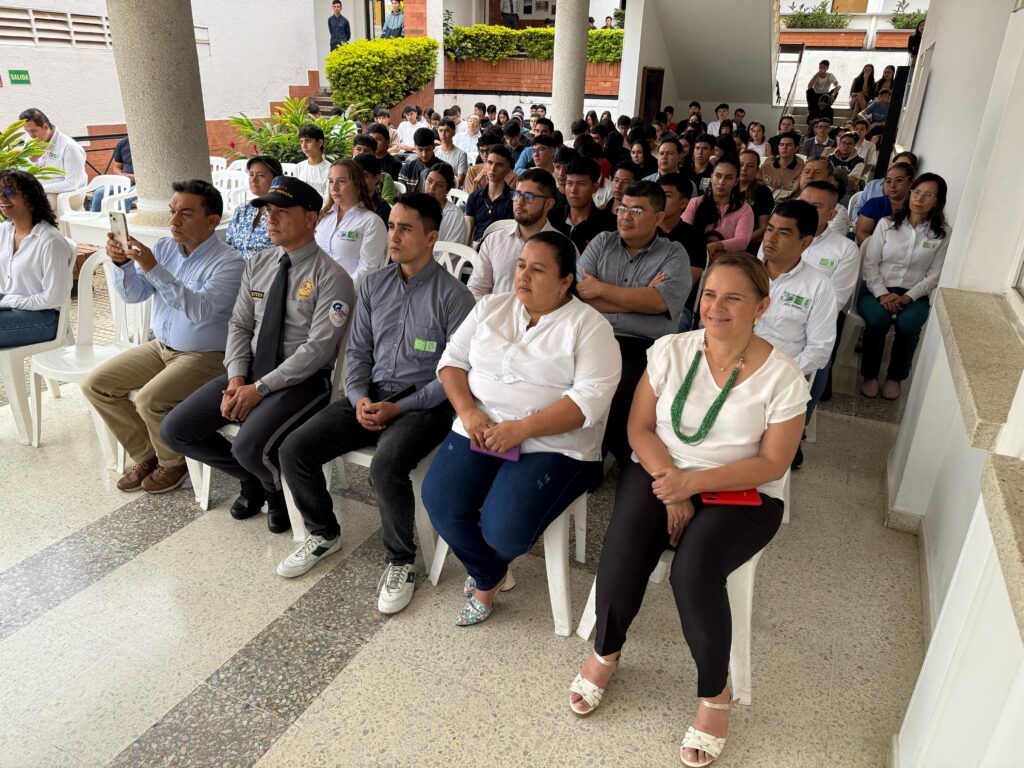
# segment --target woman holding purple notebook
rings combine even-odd
[[[609,322],[575,295],[576,250],[569,238],[556,232],[541,232],[528,240],[516,265],[513,293],[484,296],[450,339],[438,367],[438,375],[457,416],[451,432],[442,443],[423,483],[422,498],[435,528],[467,568],[466,603],[455,620],[458,626],[476,625],[490,617],[497,591],[510,588],[507,565],[530,549],[549,524],[602,477],[601,445],[610,404],[621,375],[621,357]]]

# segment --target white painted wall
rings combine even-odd
[[[623,56],[620,74],[619,114],[637,115],[640,110],[641,80],[644,66],[665,68],[662,104],[679,104],[680,99],[675,70],[671,63],[662,24],[662,12],[656,0],[631,0],[626,17],[626,25],[624,33]],[[681,113],[677,106],[677,114]]]
[[[319,68],[313,2],[289,2],[286,7],[275,0],[250,0],[241,14],[237,5],[216,0],[193,0],[194,24],[209,28],[210,56],[199,56],[206,118],[223,118],[242,111],[252,115],[265,115],[269,101],[282,99],[289,84],[305,84],[307,70]],[[83,134],[89,124],[124,122],[124,114],[111,50],[80,49],[51,46],[22,46],[4,45],[0,47],[0,60],[3,64],[4,87],[0,89],[0,112],[4,121],[13,120],[21,110],[31,105],[43,109],[60,128],[72,134]],[[105,15],[107,6],[101,0],[47,0],[44,8]],[[32,82],[30,86],[11,86],[7,81],[6,69],[29,69]],[[7,5],[36,8],[41,4],[24,0],[8,0]],[[326,13],[316,22],[326,28]]]

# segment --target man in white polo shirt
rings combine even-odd
[[[477,301],[487,294],[509,292],[513,290],[513,280],[517,261],[527,240],[541,231],[558,231],[548,220],[548,215],[554,207],[557,190],[555,179],[549,172],[539,168],[530,168],[521,175],[513,195],[513,216],[516,226],[495,232],[484,238],[479,247],[478,259],[467,286]]]
[[[813,243],[819,224],[818,212],[810,203],[798,199],[784,201],[777,204],[769,220],[761,251],[769,275],[771,304],[757,325],[755,333],[794,359],[805,375],[809,375],[826,366],[836,338],[837,300],[829,277],[803,261],[803,252]],[[802,451],[798,449],[793,465],[794,470],[802,464]]]
[[[86,170],[86,155],[84,149],[73,139],[52,125],[46,115],[37,108],[25,109],[18,118],[25,121],[24,130],[31,138],[48,143],[48,147],[33,161],[39,167],[55,167],[63,170],[65,174],[41,182],[44,189],[50,195],[73,190],[86,186],[88,182]]]

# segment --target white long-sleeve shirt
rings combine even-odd
[[[927,223],[913,227],[907,218],[897,229],[889,216],[879,222],[869,240],[864,254],[863,277],[868,289],[878,298],[887,293],[889,288],[896,287],[908,289],[906,294],[914,300],[931,294],[938,285],[951,232],[950,225],[945,225],[946,234],[944,238],[936,237]]]
[[[770,306],[755,327],[755,333],[795,360],[805,376],[821,368],[828,362],[835,340],[838,308],[835,291],[828,277],[801,260],[793,269],[770,281]]]
[[[60,309],[71,293],[71,262],[73,255],[70,243],[56,228],[45,222],[39,222],[22,241],[18,250],[14,251],[14,224],[8,220],[0,226],[0,308],[30,310]]]
[[[806,263],[825,274],[830,280],[835,291],[837,304],[840,309],[846,307],[856,289],[860,274],[860,252],[855,243],[844,236],[826,228],[822,234],[815,237],[810,246],[804,251],[802,258]]]
[[[81,145],[55,127],[48,146],[34,162],[38,167],[53,166],[63,170],[65,175],[47,180],[42,180],[41,183],[47,193],[57,193],[75,190],[86,186],[88,182],[86,171],[86,154]]]
[[[338,221],[338,206],[333,207],[318,224],[315,231],[315,239],[320,248],[344,268],[351,278],[357,290],[365,274],[380,268],[387,262],[387,237],[385,225],[375,211],[369,210],[360,204],[349,209]]]
[[[513,282],[516,264],[526,243],[521,236],[520,227],[516,225],[507,229],[494,232],[483,240],[480,244],[478,256],[467,286],[477,301],[487,294],[505,293],[514,290]],[[540,231],[558,231],[546,218],[544,224]]]

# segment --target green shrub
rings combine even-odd
[[[436,74],[437,41],[422,37],[363,40],[339,46],[327,56],[326,70],[335,103],[341,106],[358,104],[370,107],[381,105],[390,108],[427,84]]]
[[[624,35],[623,30],[606,30],[598,29],[589,31],[587,53],[587,61],[592,62],[620,62],[622,58],[623,39]]]
[[[906,30],[916,30],[917,25],[922,21],[926,19],[927,12],[919,9],[911,12],[907,12],[907,8],[909,4],[908,0],[901,0],[896,5],[894,15],[890,18],[890,22],[895,29]]]
[[[808,7],[801,3],[798,7],[793,1],[789,6],[789,13],[782,18],[788,29],[846,29],[849,25],[851,18],[849,14],[831,13],[829,0],[822,0],[815,5]]]
[[[615,8],[613,11],[613,25],[615,29],[624,29],[625,21],[625,9],[619,8]]]
[[[538,60],[549,60],[553,58],[554,50],[554,28],[528,27],[519,31],[519,46],[525,55],[527,59]]]
[[[470,27],[455,26],[449,36],[445,38],[445,52],[448,58],[455,60],[468,59],[477,59],[487,61],[493,64],[516,54],[519,31],[502,26],[478,24]]]
[[[19,120],[12,123],[0,133],[0,170],[13,169],[23,170],[33,175],[38,179],[45,180],[66,175],[64,171],[54,166],[35,166],[34,159],[50,146],[48,142],[33,139],[23,132],[24,120]]]
[[[231,143],[231,149],[226,153],[234,157],[246,157],[254,153],[270,155],[283,163],[296,163],[306,159],[300,146],[299,129],[306,124],[317,124],[325,133],[324,156],[330,161],[351,156],[353,142],[357,127],[353,120],[356,110],[352,107],[345,116],[315,117],[307,112],[307,98],[295,99],[286,98],[269,119],[254,121],[244,114],[229,118],[228,122],[235,130],[239,137],[239,141]]]

